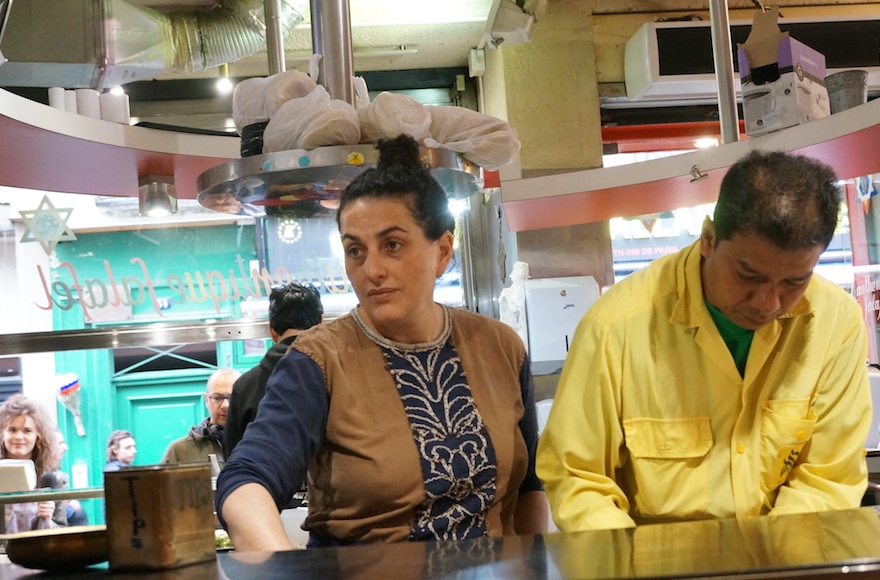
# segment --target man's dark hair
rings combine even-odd
[[[338,226],[343,212],[348,203],[360,198],[410,198],[410,209],[414,218],[427,238],[432,241],[439,239],[447,231],[454,233],[455,222],[448,206],[448,200],[444,191],[419,158],[419,145],[410,135],[401,135],[394,139],[379,141],[377,147],[380,151],[377,167],[366,170],[348,185],[342,193],[336,217]]]
[[[788,251],[804,249],[819,245],[826,249],[832,238],[837,224],[841,198],[836,176],[831,168],[813,159],[781,152],[753,151],[734,164],[723,178],[714,215],[716,238],[715,243],[730,239],[736,232],[753,233],[765,237],[781,249]]]
[[[269,321],[273,330],[280,335],[290,329],[297,329],[304,330],[316,325],[320,322],[323,314],[323,308],[319,291],[312,286],[306,286],[291,282],[286,285],[273,287],[269,297]]]

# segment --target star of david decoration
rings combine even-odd
[[[56,208],[49,199],[48,196],[44,196],[40,204],[36,210],[20,211],[21,218],[26,227],[25,232],[19,243],[39,242],[47,255],[51,255],[59,241],[76,241],[76,236],[67,224],[73,209],[69,208]]]

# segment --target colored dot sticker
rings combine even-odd
[[[364,163],[364,157],[362,153],[358,152],[351,152],[348,156],[348,163],[352,165],[360,165]]]
[[[261,169],[265,171],[267,171],[271,168],[272,164],[271,161],[267,160],[262,165]]]
[[[310,164],[310,159],[309,157],[304,155],[304,156],[299,157],[298,162],[299,166],[302,167],[308,167]]]

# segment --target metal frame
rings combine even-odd
[[[0,335],[0,356],[9,356],[28,353],[130,347],[151,347],[157,345],[183,344],[201,342],[233,341],[257,338],[269,338],[268,326],[265,319],[254,319],[195,322],[172,324],[157,323],[88,329]]]

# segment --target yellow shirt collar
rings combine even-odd
[[[690,328],[699,327],[704,324],[710,323],[714,326],[709,312],[704,302],[700,269],[702,257],[700,251],[700,240],[683,250],[683,257],[679,261],[676,268],[676,284],[679,296],[670,318],[671,323]],[[813,309],[805,293],[789,312],[780,315],[777,319],[785,319],[812,313]]]

